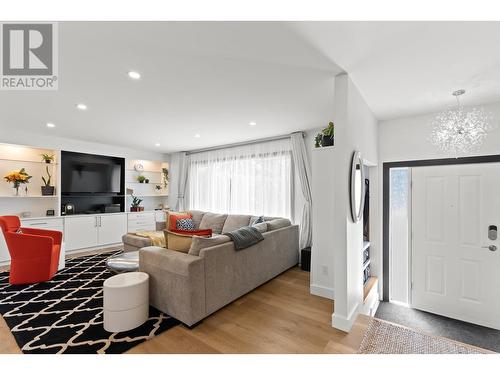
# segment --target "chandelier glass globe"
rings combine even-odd
[[[457,107],[448,109],[438,114],[432,122],[432,129],[430,139],[431,143],[435,146],[442,152],[456,157],[473,153],[480,148],[489,132],[494,128],[491,123],[492,115],[481,108],[464,109],[463,105],[460,103],[459,96],[464,94],[465,90],[459,90],[452,93],[457,99]]]

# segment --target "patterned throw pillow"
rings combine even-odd
[[[195,230],[195,226],[193,220],[190,218],[185,218],[183,219],[178,219],[176,222],[176,229],[180,230],[189,231],[193,231]]]
[[[251,220],[250,226],[254,226],[255,224],[264,223],[264,219],[263,216],[260,216],[256,218],[252,221]]]

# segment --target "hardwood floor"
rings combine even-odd
[[[310,353],[356,353],[371,317],[359,316],[351,332],[347,334],[331,327],[331,315],[333,311],[333,301],[309,294],[309,273],[294,268],[289,270],[225,307],[207,318],[193,329],[182,326],[175,327],[154,338],[131,349],[128,353]],[[0,353],[19,353],[20,351],[3,319],[0,318]]]
[[[284,273],[210,316],[192,330],[182,326],[178,326],[151,340],[132,348],[128,353],[356,353],[370,318],[361,315],[348,335],[331,327],[332,301],[309,294],[309,273],[294,268]]]

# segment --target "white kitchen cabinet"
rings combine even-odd
[[[98,245],[104,245],[118,243],[122,241],[122,236],[127,233],[127,217],[126,213],[121,215],[106,215],[98,216]]]
[[[64,218],[65,228],[65,235],[66,249],[67,251],[98,246],[98,216],[90,215],[88,216],[66,217]]]

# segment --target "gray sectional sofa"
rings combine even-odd
[[[250,224],[255,217],[248,215],[220,215],[192,210],[194,224],[201,229],[212,229],[215,234],[214,238],[194,240],[189,253],[185,253],[164,248],[152,246],[142,248],[139,253],[140,271],[148,273],[150,277],[150,304],[160,310],[190,326],[195,324],[214,312],[297,264],[299,251],[299,231],[297,225],[292,225],[288,219],[264,218],[266,223],[258,227],[265,240],[247,248],[236,252],[233,242],[217,234],[225,233]]]

